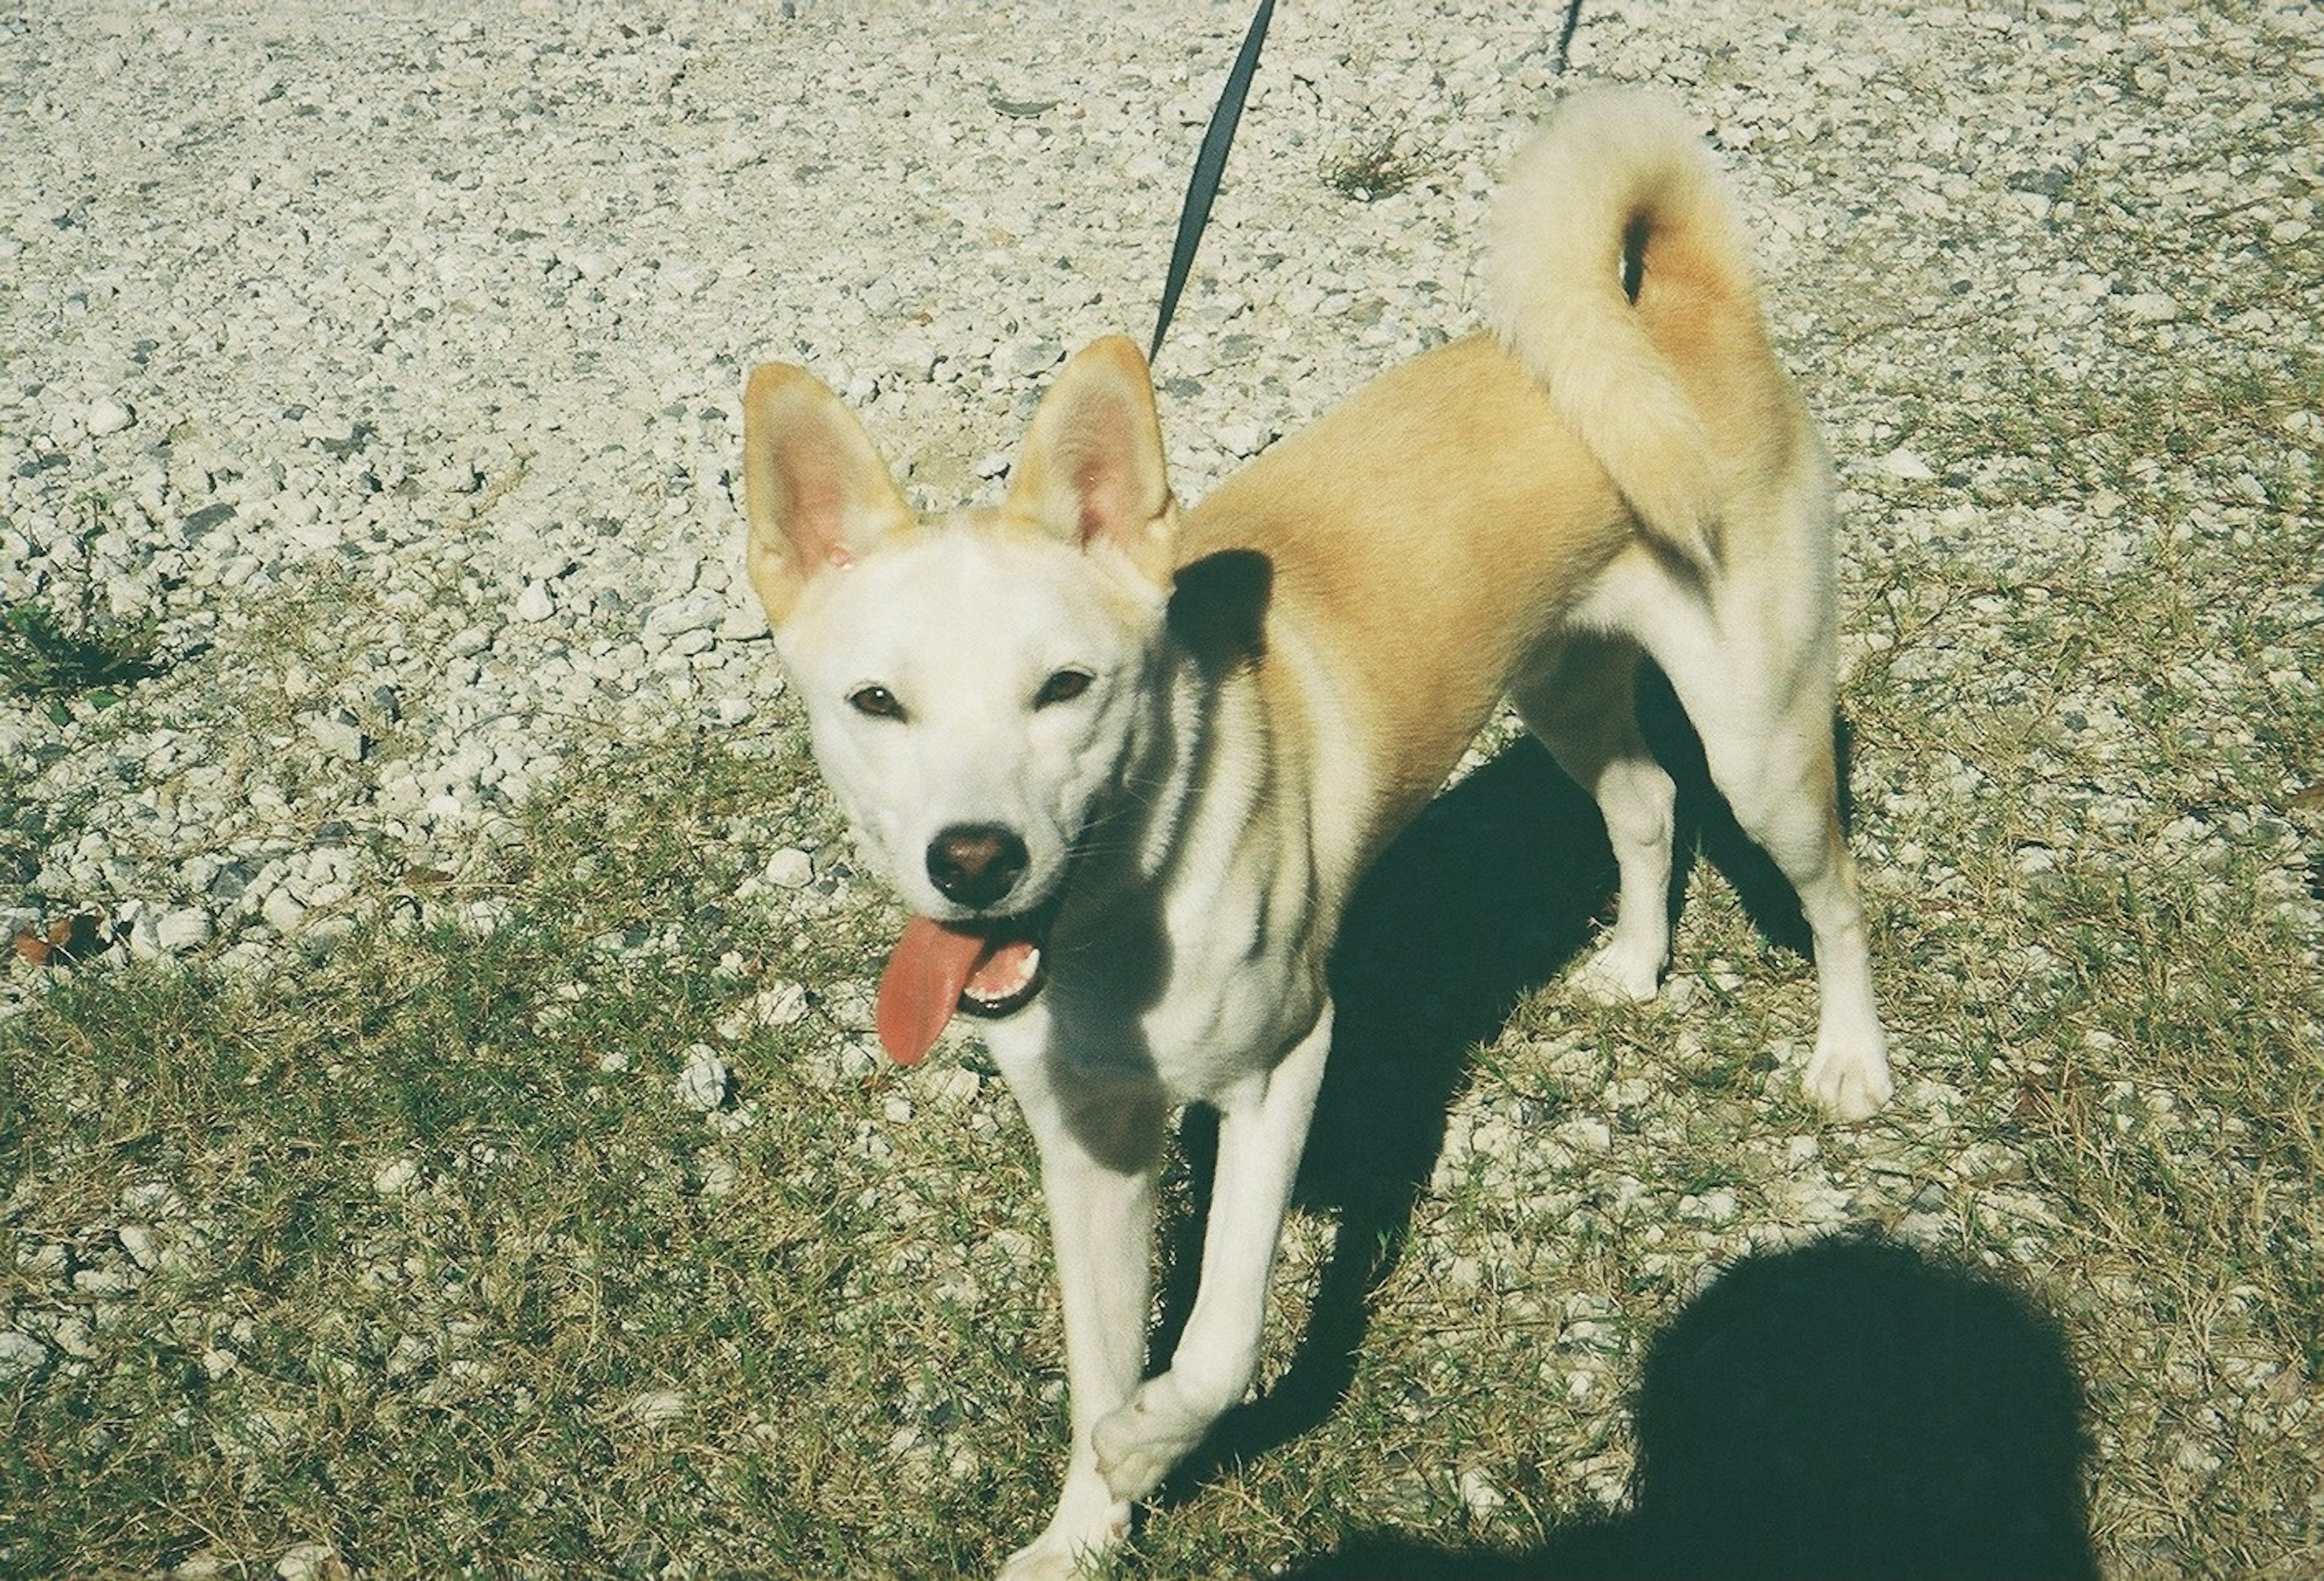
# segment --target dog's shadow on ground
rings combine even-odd
[[[2087,1449],[2080,1385],[2056,1321],[2001,1283],[1880,1239],[1852,1235],[1736,1265],[1687,1307],[1647,1349],[1636,1409],[1638,1462],[1630,1509],[1569,1521],[1529,1553],[1444,1547],[1391,1532],[1358,1533],[1286,1572],[1297,1581],[1810,1581],[1813,1578],[2096,1581],[2082,1484]],[[1165,1499],[1186,1496],[1228,1465],[1272,1452],[1329,1418],[1354,1383],[1374,1292],[1397,1265],[1478,1043],[1493,1037],[1521,995],[1561,972],[1588,943],[1614,892],[1614,868],[1596,808],[1532,740],[1520,740],[1439,798],[1391,848],[1358,895],[1333,962],[1337,1034],[1302,1182],[1305,1205],[1338,1217],[1337,1234],[1293,1361],[1263,1396],[1230,1415],[1166,1489]],[[1718,869],[1770,942],[1807,948],[1795,896],[1711,789],[1699,745],[1665,682],[1648,672],[1640,685],[1641,727],[1681,790],[1674,906],[1696,859]],[[1191,1301],[1216,1128],[1195,1110],[1183,1133],[1196,1209],[1177,1221],[1156,1355],[1167,1356]],[[1849,731],[1837,722],[1845,822]]]
[[[1617,873],[1597,807],[1531,737],[1521,738],[1436,799],[1390,846],[1354,897],[1333,956],[1334,1041],[1301,1176],[1302,1206],[1337,1217],[1335,1238],[1294,1360],[1260,1398],[1230,1414],[1170,1482],[1165,1499],[1196,1489],[1222,1466],[1266,1453],[1322,1423],[1348,1393],[1369,1327],[1370,1297],[1398,1264],[1415,1209],[1436,1166],[1452,1105],[1467,1084],[1474,1046],[1495,1036],[1521,996],[1555,978],[1583,951],[1611,908]],[[1697,857],[1721,871],[1768,939],[1804,950],[1807,937],[1795,896],[1768,858],[1740,832],[1711,783],[1701,747],[1666,682],[1649,666],[1641,670],[1638,717],[1646,739],[1680,787],[1671,905],[1675,906]],[[1169,1275],[1154,1354],[1167,1357],[1191,1306],[1215,1139],[1215,1116],[1194,1109],[1181,1132],[1196,1204],[1170,1234]]]
[[[1445,1548],[1390,1532],[1353,1536],[1334,1554],[1292,1567],[1296,1581],[2097,1581],[2083,1488],[2089,1446],[2080,1386],[2056,1319],[1993,1278],[1874,1236],[1845,1236],[1735,1264],[1649,1345],[1636,1404],[1637,1457],[1631,1509],[1567,1523],[1530,1553]]]

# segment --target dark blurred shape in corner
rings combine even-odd
[[[1637,1407],[1637,1462],[1631,1509],[1559,1530],[1536,1552],[1441,1549],[1384,1533],[1353,1537],[1337,1553],[1291,1571],[1305,1581],[2097,1581],[2084,1501],[2085,1438],[2080,1386],[2057,1322],[2022,1294],[1987,1276],[1869,1233],[1851,1233],[1730,1265],[1648,1347]]]

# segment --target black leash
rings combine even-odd
[[[1205,133],[1186,193],[1157,322],[1148,354],[1150,363],[1158,353],[1194,257],[1241,113],[1272,13],[1274,0],[1261,0]]]
[[[1555,48],[1553,69],[1559,75],[1564,74],[1570,63],[1571,46],[1580,23],[1582,0],[1569,0]]]

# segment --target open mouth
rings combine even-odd
[[[945,921],[912,916],[890,954],[881,984],[875,1019],[881,1040],[899,1063],[909,1065],[922,1059],[956,1012],[985,1019],[1004,1017],[1027,1007],[1045,986],[1043,944],[1055,904],[1021,917]]]
[[[1037,937],[1012,935],[989,937],[958,998],[958,1009],[966,1014],[986,1019],[1003,1017],[1030,1003],[1045,984],[1042,947]]]

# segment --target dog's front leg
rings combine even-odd
[[[1253,1075],[1222,1099],[1218,1150],[1196,1300],[1169,1366],[1095,1426],[1096,1462],[1115,1497],[1133,1501],[1148,1494],[1222,1414],[1243,1401],[1256,1371],[1267,1300],[1280,1236],[1329,1048],[1332,1017],[1328,1004],[1315,1025],[1272,1070]]]
[[[1040,1538],[1011,1557],[1001,1570],[1002,1581],[1067,1581],[1129,1530],[1131,1504],[1109,1488],[1093,1448],[1093,1426],[1129,1399],[1143,1375],[1150,1308],[1150,1269],[1155,1207],[1169,1107],[1158,1092],[1110,1088],[1097,1093],[1062,1091],[1047,1066],[1003,1067],[1037,1140],[1061,1285],[1073,1442],[1056,1510]]]

